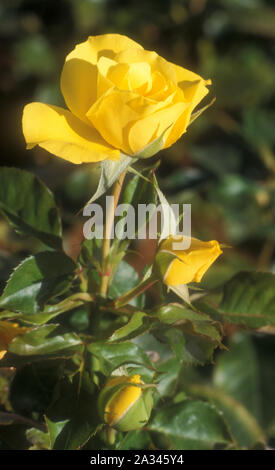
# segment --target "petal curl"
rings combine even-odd
[[[177,119],[167,135],[165,142],[164,148],[168,148],[177,141],[186,130],[190,121],[191,115],[194,109],[199,103],[206,95],[209,91],[205,85],[205,80],[198,80],[193,82],[185,82],[184,86],[183,83],[181,89],[183,91],[184,97],[189,103],[188,107],[184,111]]]
[[[43,103],[34,102],[25,106],[23,116],[23,131],[28,148],[33,148],[36,144],[53,154],[64,159],[77,164],[84,162],[97,162],[106,159],[115,160],[119,159],[120,154],[119,150],[113,148],[106,142],[103,139],[94,128],[85,124],[68,111],[60,107],[48,105]]]

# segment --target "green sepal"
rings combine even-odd
[[[180,259],[174,253],[167,251],[161,250],[159,251],[158,251],[155,257],[153,268],[153,271],[154,275],[161,279],[164,279],[171,264],[175,259]]]
[[[151,412],[153,405],[152,389],[147,387],[133,405],[129,408],[125,414],[113,427],[117,430],[123,432],[133,431],[142,427],[147,423],[150,417]]]
[[[139,158],[146,159],[151,157],[158,153],[162,149],[165,142],[164,140],[164,136],[166,132],[171,126],[169,126],[161,135],[148,145],[142,150],[133,156],[136,158]]]

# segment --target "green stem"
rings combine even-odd
[[[116,182],[113,187],[112,194],[114,198],[114,203],[108,212],[106,218],[106,222],[104,228],[104,237],[102,247],[102,256],[101,260],[102,272],[100,287],[99,293],[104,297],[106,297],[108,289],[109,281],[111,273],[111,267],[109,263],[109,255],[111,243],[111,233],[114,220],[115,212],[117,206],[123,183],[127,170],[124,170]]]
[[[135,287],[130,290],[119,297],[114,301],[114,305],[116,309],[120,308],[127,304],[134,298],[142,293],[146,290],[151,287],[156,283],[158,282],[158,279],[153,275],[147,279],[143,281]]]

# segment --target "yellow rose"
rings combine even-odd
[[[144,50],[142,46],[125,36],[114,34],[107,34],[92,37],[77,46],[66,58],[61,77],[61,90],[69,110],[59,107],[36,102],[26,105],[23,114],[23,131],[28,149],[38,145],[57,156],[74,163],[97,162],[105,159],[118,160],[121,152],[131,156],[137,154],[163,134],[163,148],[167,148],[177,141],[186,130],[193,110],[208,92],[206,85],[211,83],[194,73],[167,61],[155,52]]]
[[[188,284],[191,282],[200,282],[205,273],[220,255],[222,251],[218,242],[214,240],[205,242],[195,238],[191,238],[191,244],[189,248],[185,250],[177,250],[173,249],[174,242],[179,242],[183,238],[180,236],[170,237],[162,241],[158,249],[158,253],[165,253],[173,255],[169,258],[167,258],[168,263],[163,272],[163,282],[170,287]],[[158,258],[160,264],[162,258]]]
[[[24,332],[28,330],[28,329],[23,327],[19,327],[17,323],[13,323],[6,321],[0,321],[0,360],[3,358],[7,351],[7,348],[10,342],[17,336],[24,333]]]

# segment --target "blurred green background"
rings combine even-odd
[[[155,50],[167,59],[192,70],[213,81],[210,93],[204,103],[216,96],[216,102],[190,128],[180,141],[161,154],[162,163],[159,170],[160,184],[171,202],[184,202],[192,204],[193,235],[206,239],[214,238],[232,246],[205,277],[208,285],[216,285],[241,269],[256,269],[274,271],[275,219],[274,215],[275,191],[274,123],[275,73],[275,2],[270,0],[143,0],[136,1],[112,0],[2,0],[0,4],[0,32],[1,42],[0,57],[2,68],[0,80],[1,106],[1,165],[16,166],[27,169],[39,175],[54,192],[62,207],[64,224],[67,231],[67,251],[75,257],[80,246],[81,222],[74,215],[94,191],[99,172],[87,165],[75,166],[61,160],[38,148],[26,152],[21,127],[22,108],[26,103],[36,100],[64,106],[59,87],[59,79],[65,55],[77,44],[91,35],[115,32],[127,35],[139,42],[147,49]],[[12,263],[9,253],[21,257],[30,248],[8,232],[3,221],[1,228],[0,247],[5,266],[1,273],[2,283],[7,276],[6,263]],[[141,266],[149,261],[153,250],[143,248],[144,262],[136,260]]]

